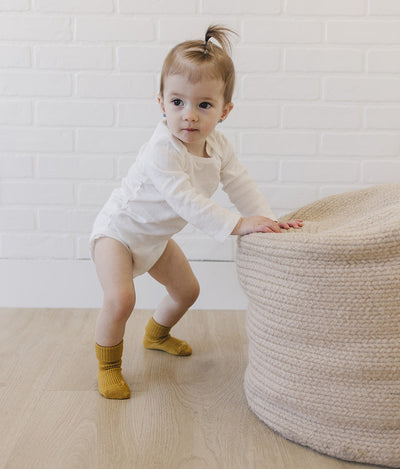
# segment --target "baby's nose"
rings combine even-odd
[[[191,108],[187,108],[184,115],[184,119],[188,121],[196,121],[197,119],[197,114],[195,110],[196,109]]]

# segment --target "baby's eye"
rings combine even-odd
[[[182,100],[177,98],[177,99],[172,100],[172,102],[175,106],[179,106],[183,105],[183,101]]]
[[[200,103],[199,107],[203,109],[209,109],[212,105],[208,102],[203,102],[201,103]]]

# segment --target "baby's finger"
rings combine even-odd
[[[281,231],[280,227],[278,223],[274,223],[273,225],[268,225],[268,227],[270,230],[270,232],[281,233]]]
[[[296,229],[300,228],[304,225],[303,224],[302,220],[299,220],[295,219],[297,220],[292,220],[288,222],[290,226]]]

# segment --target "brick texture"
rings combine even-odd
[[[88,259],[87,240],[96,214],[113,189],[119,185],[141,146],[150,136],[161,115],[156,99],[159,74],[163,59],[171,46],[186,39],[202,38],[207,24],[218,22],[234,28],[240,35],[234,42],[233,56],[237,71],[237,83],[234,95],[235,109],[221,128],[232,142],[242,160],[277,214],[282,214],[321,197],[378,183],[399,182],[400,176],[400,2],[395,0],[172,0],[167,2],[131,0],[0,0],[0,256],[10,259]],[[234,238],[221,246],[189,226],[176,238],[190,260],[232,260],[235,251]],[[219,190],[214,199],[230,208],[230,200]]]

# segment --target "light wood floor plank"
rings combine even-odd
[[[93,332],[97,312],[89,310],[14,310],[0,309],[0,469],[114,469],[249,469],[367,469],[373,466],[352,464],[321,455],[284,439],[266,427],[248,408],[243,389],[243,377],[247,360],[247,339],[245,329],[245,313],[241,311],[192,311],[174,329],[174,335],[186,339],[194,349],[192,357],[174,357],[161,352],[145,350],[141,344],[144,327],[150,315],[148,311],[137,311],[128,323],[124,344],[123,371],[132,391],[132,399],[125,401],[109,401],[98,395],[96,381],[97,365],[94,353]]]

